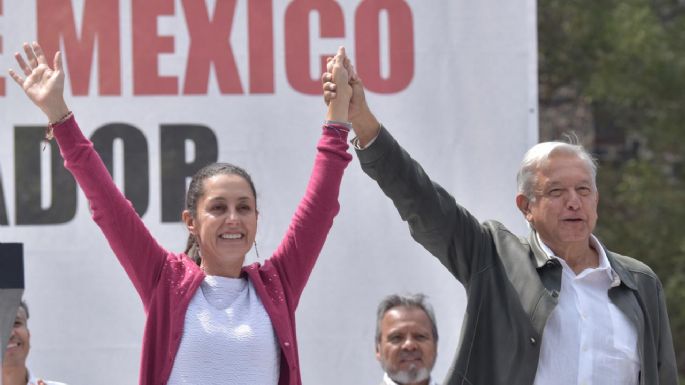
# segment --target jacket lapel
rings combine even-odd
[[[509,279],[520,300],[521,304],[528,315],[533,326],[538,335],[542,335],[544,327],[550,314],[558,302],[558,290],[560,286],[561,266],[554,260],[547,257],[537,244],[535,233],[532,231],[529,243],[530,247],[520,247],[527,242],[516,237],[506,238],[494,237],[497,250],[509,254],[500,258]]]

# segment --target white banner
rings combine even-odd
[[[0,0],[0,67],[16,68],[12,54],[26,41],[38,40],[51,56],[58,49],[64,52],[67,101],[86,135],[94,141],[121,186],[160,243],[170,250],[182,251],[187,235],[179,217],[187,178],[199,166],[218,159],[243,166],[254,176],[260,211],[257,238],[261,257],[268,256],[280,242],[307,182],[325,109],[319,90],[323,59],[344,44],[367,88],[367,98],[374,113],[423,167],[479,219],[498,218],[516,232],[526,234],[524,222],[514,206],[516,168],[525,150],[537,141],[536,40],[535,1],[331,0],[52,0],[18,1]],[[85,197],[64,170],[55,146],[40,150],[45,118],[5,73],[0,76],[0,241],[25,243],[26,298],[30,307],[31,353],[28,361],[36,375],[73,384],[137,384],[144,315],[138,295],[90,217]],[[455,353],[466,299],[462,286],[423,248],[414,243],[394,207],[371,179],[362,174],[356,158],[345,173],[341,194],[341,210],[304,293],[297,314],[301,366],[304,384],[377,384],[383,375],[374,352],[375,307],[387,293],[426,292],[437,313],[440,342],[434,377],[441,382]],[[246,263],[256,260],[252,250]]]

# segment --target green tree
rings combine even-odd
[[[584,144],[596,154],[599,162],[600,220],[596,233],[610,249],[638,258],[652,267],[658,274],[665,288],[679,369],[681,376],[685,375],[685,232],[681,227],[685,220],[685,2],[681,0],[538,0],[539,80],[540,104],[540,135],[543,140],[558,138],[562,131],[574,131],[582,136]]]

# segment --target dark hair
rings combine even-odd
[[[195,173],[190,182],[186,196],[185,207],[193,218],[196,218],[197,212],[197,203],[204,194],[204,181],[208,178],[218,175],[236,175],[241,177],[247,181],[256,200],[256,190],[249,174],[243,169],[237,166],[227,163],[212,163],[202,168]],[[200,266],[201,258],[199,252],[199,246],[192,232],[188,237],[185,253]]]
[[[432,334],[436,344],[438,340],[438,333],[436,321],[432,306],[426,302],[426,295],[419,293],[417,294],[404,296],[402,295],[393,294],[386,297],[382,300],[378,306],[377,313],[376,332],[375,336],[376,346],[381,342],[381,322],[385,314],[390,310],[396,307],[416,308],[423,311],[427,316],[431,324]]]
[[[19,307],[24,309],[26,316],[27,321],[29,318],[29,310],[27,305],[25,301],[23,300],[21,300]]]

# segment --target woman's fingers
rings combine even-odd
[[[333,68],[334,63],[334,57],[328,57],[327,59],[327,63],[326,68],[327,66],[327,72],[331,73]]]
[[[331,71],[326,72],[322,74],[322,83],[332,82],[333,78],[332,73],[331,74],[332,68]]]
[[[32,47],[38,64],[43,64],[48,65],[48,63],[44,53],[41,47],[37,42],[33,42]]]
[[[9,73],[12,79],[18,84],[23,87],[25,82],[33,77],[39,79],[47,73],[49,75],[54,72],[50,71],[50,67],[44,52],[41,47],[37,42],[33,42],[30,46],[27,42],[23,44],[23,49],[26,56],[26,60],[20,53],[16,52],[14,56],[18,66],[25,76],[23,76],[9,68]],[[53,60],[53,64],[55,71],[59,72],[63,70],[61,54],[58,50],[55,55]]]
[[[334,59],[335,60],[335,64],[342,65],[344,65],[344,61],[346,58],[345,48],[342,46],[340,46],[336,55]]]
[[[30,69],[32,69],[38,66],[38,61],[34,52],[32,48],[28,43],[24,43],[23,45],[24,51],[26,55]]]
[[[24,60],[20,53],[16,52],[14,55],[15,59],[16,60],[19,67],[24,73],[27,76],[31,74],[32,70],[27,64]]]
[[[15,72],[14,70],[10,69],[8,71],[11,78],[19,85],[23,87],[24,79]]]
[[[326,82],[323,87],[325,91],[335,91],[336,89],[336,84],[332,82]]]
[[[62,65],[61,51],[57,51],[55,54],[54,59],[54,70],[57,71],[61,72],[63,68]]]

